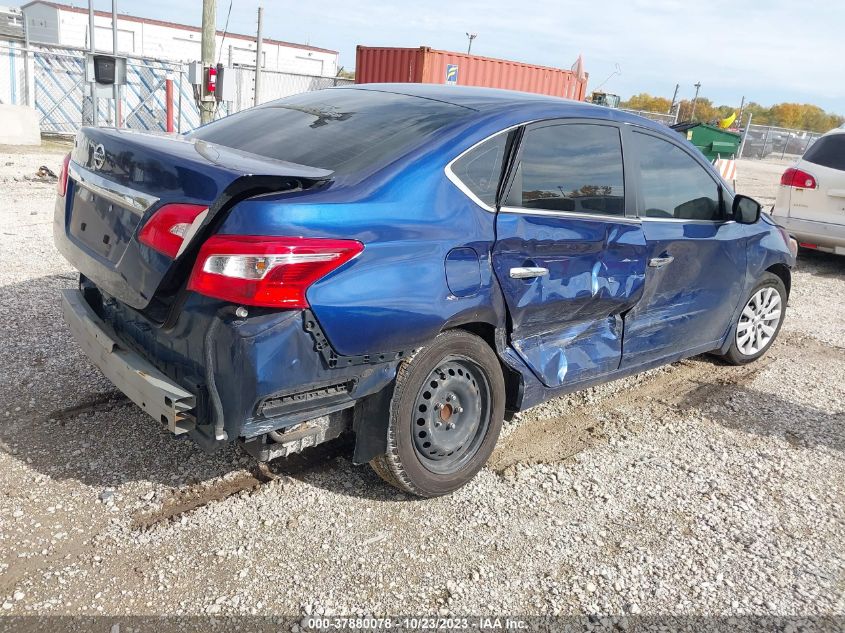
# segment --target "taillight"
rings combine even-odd
[[[306,290],[316,281],[355,257],[363,251],[364,245],[357,241],[319,238],[213,235],[201,248],[187,287],[201,294],[234,303],[256,306],[284,308],[307,308]]]
[[[782,185],[798,188],[814,189],[818,187],[815,178],[810,174],[802,170],[790,166],[783,174],[781,180]]]
[[[139,234],[140,242],[161,253],[175,259],[179,252],[187,232],[200,214],[207,210],[207,206],[191,204],[175,203],[166,205],[157,210],[141,230]]]
[[[57,184],[57,192],[60,197],[65,197],[67,190],[69,163],[72,155],[69,153],[64,157],[58,177]]]

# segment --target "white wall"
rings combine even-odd
[[[23,42],[6,40],[0,40],[0,78],[0,104],[26,104],[24,70],[25,59],[23,50],[24,46]]]
[[[26,8],[24,15],[29,33],[30,40],[34,42],[42,42],[55,44],[59,44],[58,10],[47,5],[35,4]]]
[[[118,52],[128,54],[178,61],[194,61],[200,59],[201,33],[193,30],[118,18]],[[84,48],[88,46],[88,16],[86,12],[57,9],[36,3],[26,8],[25,13],[30,29],[30,37],[33,42],[55,43],[66,46]],[[337,53],[332,53],[276,44],[265,41],[263,47],[264,69],[325,76],[335,76],[337,72]],[[255,65],[255,40],[228,34],[225,40],[218,33],[217,40],[217,54],[224,64],[228,63],[230,46],[234,64]],[[97,50],[112,52],[111,16],[95,15],[95,43]]]

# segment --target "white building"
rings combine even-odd
[[[201,56],[201,28],[152,19],[118,14],[118,53],[176,61],[199,61]],[[89,20],[87,8],[37,0],[21,6],[30,39],[33,43],[54,44],[78,48],[89,48]],[[261,63],[264,69],[301,74],[334,77],[338,69],[338,51],[264,38]],[[217,55],[225,65],[255,66],[256,40],[254,36],[230,33],[217,32],[216,43]],[[112,52],[113,33],[111,13],[95,11],[94,42],[97,50]]]

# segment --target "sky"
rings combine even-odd
[[[355,45],[418,47],[423,45],[446,50],[467,51],[466,31],[478,33],[471,50],[475,54],[570,69],[580,53],[589,76],[588,91],[602,87],[625,98],[640,92],[671,98],[676,84],[680,84],[679,98],[693,98],[695,82],[701,82],[701,95],[716,103],[738,106],[742,97],[768,106],[780,102],[814,103],[828,111],[845,115],[845,38],[841,35],[845,17],[845,3],[838,0],[709,0],[703,3],[686,0],[465,0],[378,1],[374,0],[232,0],[229,31],[250,34],[255,32],[257,7],[263,4],[265,37],[339,50],[341,67],[355,68]],[[118,12],[199,26],[202,0],[118,0]],[[224,28],[230,0],[218,0],[217,28]],[[111,0],[94,0],[95,9],[111,11]],[[86,0],[73,0],[75,6],[87,6]],[[614,74],[617,63],[622,73]]]

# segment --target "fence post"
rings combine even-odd
[[[750,129],[751,121],[753,116],[753,112],[748,112],[748,120],[745,127],[742,138],[739,150],[738,158],[742,158],[745,144]]]
[[[761,151],[761,157],[759,158],[765,158],[766,150],[772,127],[770,124],[766,131],[766,134],[764,138],[764,142],[763,147]]]
[[[174,132],[174,114],[173,91],[173,77],[168,75],[166,79],[165,88],[166,114],[166,131],[170,133]]]
[[[24,90],[25,104],[30,107],[35,107],[34,92],[34,84],[33,69],[31,66],[32,59],[30,53],[30,41],[29,36],[28,23],[24,15],[24,23],[23,27],[24,31]]]

